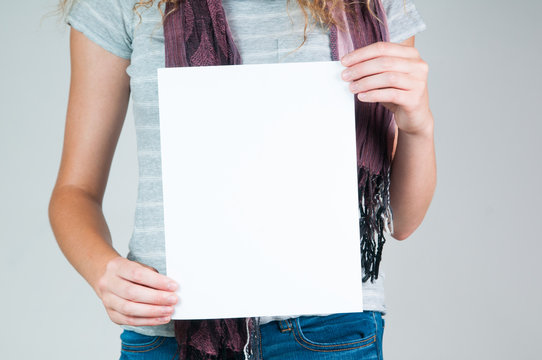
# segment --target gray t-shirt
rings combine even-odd
[[[157,68],[164,67],[164,34],[160,24],[161,16],[156,4],[150,8],[140,7],[141,23],[133,8],[137,0],[78,0],[69,11],[66,21],[69,25],[85,34],[88,38],[115,55],[132,60],[126,71],[130,78],[132,106],[136,132],[139,178],[133,231],[130,240],[128,258],[154,267],[161,273],[166,274],[165,261],[158,100]],[[329,38],[327,31],[317,25],[308,31],[307,38],[302,47],[293,52],[303,41],[304,16],[296,1],[290,0],[290,7],[286,8],[287,0],[222,0],[227,19],[244,64],[313,61],[331,61]],[[411,0],[383,0],[392,42],[401,42],[425,29],[425,25]],[[386,312],[383,282],[386,275],[381,267],[379,277],[373,284],[369,281],[363,284],[363,309]],[[148,327],[121,326],[126,329],[153,336],[174,336],[173,322],[164,325]],[[260,317],[261,324],[272,320],[298,316]]]

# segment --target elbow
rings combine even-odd
[[[401,241],[405,240],[411,236],[419,226],[421,222],[415,222],[417,223],[413,223],[408,226],[398,226],[394,227],[394,231],[391,234],[392,237],[397,240]]]
[[[401,241],[405,240],[411,236],[421,225],[424,219],[429,205],[428,204],[423,212],[416,215],[411,213],[406,216],[394,216],[394,222],[393,231],[390,235],[395,239]]]
[[[56,194],[54,188],[53,191],[49,199],[48,207],[47,209],[48,219],[51,226],[53,226],[53,221],[55,210],[55,202],[56,198],[55,196]]]
[[[394,231],[391,235],[393,238],[399,241],[402,241],[407,239],[413,232],[413,231],[406,232],[404,231],[402,232]]]
[[[57,187],[55,187],[52,191],[49,200],[47,211],[50,224],[53,226],[54,220],[56,215],[61,211],[63,194],[62,190]]]

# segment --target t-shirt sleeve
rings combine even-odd
[[[133,17],[133,1],[123,0],[76,0],[69,10],[65,20],[66,24],[81,32],[91,40],[106,50],[118,56],[130,60],[132,51]]]
[[[426,25],[423,19],[417,10],[413,0],[382,0],[382,4],[386,12],[391,42],[400,43],[409,38],[426,29]]]

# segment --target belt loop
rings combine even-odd
[[[281,332],[290,331],[292,327],[291,328],[291,323],[289,319],[284,319],[282,320],[277,320],[277,324]]]

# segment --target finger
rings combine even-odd
[[[127,300],[110,293],[104,298],[104,302],[107,303],[107,307],[126,316],[139,317],[148,317],[155,318],[171,316],[174,310],[174,306],[161,306],[135,302]]]
[[[139,262],[136,263],[141,264],[139,265],[143,266],[157,273],[159,273],[159,271],[155,268],[146,264]],[[135,260],[134,262],[136,262]]]
[[[127,260],[129,261],[122,266],[119,266],[116,273],[123,278],[129,281],[156,289],[173,291],[177,288],[177,284],[170,278],[162,274],[156,272],[136,262]]]
[[[386,89],[380,89],[363,92],[358,93],[357,96],[360,101],[367,102],[375,102],[390,103],[398,105],[408,105],[408,91],[397,89],[388,88]]]
[[[376,42],[364,47],[356,49],[345,55],[341,59],[341,64],[345,66],[350,66],[356,63],[383,56],[409,58],[415,59],[420,57],[417,49],[411,46],[404,45],[390,42]]]
[[[141,326],[152,326],[164,324],[168,323],[172,319],[169,317],[149,318],[141,317],[137,317],[127,316],[113,310],[109,310],[109,315],[112,321],[120,325]]]
[[[387,72],[369,76],[368,76],[352,82],[349,86],[352,93],[365,92],[372,90],[384,88],[394,88],[404,90],[410,90],[416,87],[419,81],[409,74],[394,72]]]
[[[418,69],[417,67],[419,62],[414,60],[394,57],[381,57],[369,60],[353,65],[342,72],[342,78],[347,81],[353,81],[364,77],[386,72],[416,73]]]
[[[154,289],[131,282],[119,277],[114,277],[111,281],[111,292],[124,299],[141,303],[157,305],[173,305],[177,303],[178,299],[177,295],[173,292]]]

